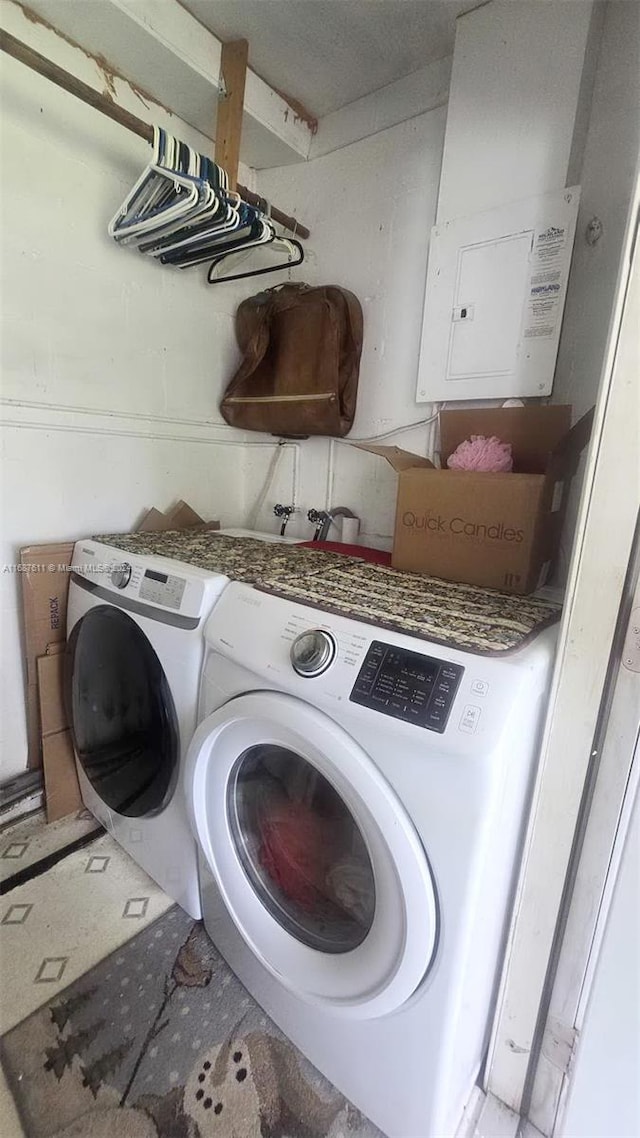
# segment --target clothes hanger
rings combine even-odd
[[[139,247],[141,251],[160,258],[164,252],[183,249],[188,250],[197,242],[201,243],[223,232],[237,228],[239,221],[238,209],[241,200],[238,194],[218,196],[206,179],[211,191],[211,196],[208,204],[179,226],[173,225],[164,229],[157,239],[153,238]],[[203,156],[195,156],[200,159],[201,170],[205,162]]]
[[[152,161],[123,203],[110,228],[110,233],[120,240],[135,244],[143,234],[146,252],[156,251],[154,247],[172,243],[167,238],[181,230],[180,236],[212,238],[222,231],[238,228],[241,220],[238,216],[239,195],[229,193],[226,173],[216,163],[170,136],[161,128],[154,127],[154,153]],[[177,176],[163,183],[163,170]],[[204,220],[213,224],[201,233]],[[200,193],[197,202],[193,193],[194,185]],[[178,194],[183,195],[178,203],[172,200]],[[185,188],[189,191],[188,199],[183,198]],[[191,184],[184,181],[185,177],[193,180]],[[162,241],[154,241],[159,234]],[[253,211],[249,218],[255,219]]]
[[[221,262],[231,255],[239,256],[238,251],[224,253],[212,261],[207,274],[207,283],[211,285],[228,281],[233,281],[251,277],[263,275],[299,265],[304,261],[304,250],[301,244],[295,239],[277,238],[273,241],[274,248],[277,243],[288,246],[289,254],[288,260],[278,264],[251,270],[226,276],[211,276]],[[298,258],[293,261],[294,250],[298,252]]]
[[[222,171],[213,163],[208,164],[205,171],[205,159],[186,144],[173,140],[173,151],[166,156],[167,165],[193,180],[198,189],[199,199],[186,213],[163,215],[160,219],[160,224],[151,226],[150,236],[145,232],[144,243],[140,242],[141,251],[158,255],[158,251],[171,244],[180,237],[189,236],[207,224],[213,223],[217,228],[233,219],[233,210],[221,197],[220,184]]]
[[[112,234],[122,244],[135,244],[145,239],[146,235],[163,230],[178,223],[184,224],[185,220],[204,207],[206,190],[197,180],[162,167],[150,167],[150,175],[145,185],[148,195],[142,205],[137,207],[132,215],[119,219]]]
[[[213,191],[208,182],[198,179],[203,189],[203,196],[197,205],[186,216],[161,225],[140,243],[140,251],[158,257],[166,250],[187,246],[200,235],[217,232],[235,226],[236,210],[222,201]]]
[[[299,242],[278,236],[271,222],[271,211],[269,203],[264,199],[258,199],[259,211],[268,222],[272,232],[272,237],[269,243],[269,250],[277,248],[286,250],[288,255],[287,261],[261,267],[257,267],[249,271],[221,276],[216,275],[217,268],[226,258],[234,255],[235,262],[246,259],[246,250],[252,247],[248,244],[235,249],[229,248],[222,251],[211,263],[206,277],[209,284],[220,283],[227,280],[233,280],[262,275],[298,265],[304,260],[304,252]]]
[[[170,135],[160,127],[154,127],[152,160],[135,184],[109,225],[109,233],[118,243],[134,246],[141,252],[159,259],[161,263],[185,269],[209,261],[208,282],[212,283],[275,272],[301,263],[305,256],[300,242],[278,236],[268,213],[268,203],[261,209],[244,202],[237,193],[229,190],[226,172],[211,159]],[[265,245],[288,253],[285,261],[233,275],[216,276],[217,266],[233,254],[244,257],[248,251]]]
[[[109,233],[116,238],[120,229],[129,221],[143,217],[148,210],[154,203],[157,197],[155,187],[157,180],[154,176],[154,169],[160,165],[164,165],[166,148],[166,137],[161,128],[154,127],[153,155],[151,161],[142,173],[132,189],[127,196],[109,226]]]
[[[151,239],[140,250],[158,256],[165,263],[186,267],[209,259],[211,252],[202,253],[203,249],[214,251],[220,243],[227,244],[230,238],[222,235],[229,233],[234,234],[244,226],[253,226],[237,235],[243,239],[264,240],[271,235],[256,224],[258,216],[257,212],[243,202],[238,194],[222,188],[227,186],[226,173],[210,159],[191,151],[190,170],[198,169],[217,189],[220,206],[216,209],[215,198],[210,209],[198,210],[196,215],[186,218],[186,224],[179,228],[172,226],[164,230],[160,240]]]
[[[217,201],[209,183],[186,171],[196,168],[191,156],[190,148],[174,139],[161,128],[154,127],[154,149],[152,161],[138,180],[109,226],[109,234],[121,243],[135,244],[147,239],[149,235],[169,231],[211,208]]]
[[[161,259],[162,263],[176,264],[180,267],[188,267],[209,261],[219,253],[267,243],[275,238],[275,229],[252,207],[241,201],[239,212],[239,227],[226,233],[203,239],[196,238],[187,249],[177,255],[169,253]]]
[[[128,244],[144,239],[145,235],[179,222],[183,223],[185,219],[203,208],[207,186],[198,180],[167,168],[153,164],[148,167],[138,181],[109,226],[109,234],[121,243]]]

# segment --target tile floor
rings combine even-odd
[[[44,873],[9,891],[0,900],[0,1030],[4,1033],[98,963],[168,909],[173,903],[162,891],[105,832],[92,843],[64,858]],[[45,827],[43,814],[9,825],[0,835],[0,863],[3,879],[92,831],[96,821],[83,813]],[[0,1078],[0,1132],[4,1138],[18,1138],[22,1133],[4,1078]],[[8,874],[5,863],[12,867]]]

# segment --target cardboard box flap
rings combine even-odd
[[[168,511],[163,513],[155,508],[152,508],[146,512],[136,529],[137,532],[153,532],[184,529],[199,528],[210,530],[217,530],[221,527],[219,521],[205,522],[185,501],[181,500]]]
[[[63,690],[65,658],[62,652],[38,657],[37,664],[41,731],[43,737],[65,730],[68,726]]]
[[[502,441],[511,443],[514,462],[514,470],[519,473],[545,473],[551,454],[555,452],[568,434],[571,426],[571,407],[567,405],[528,405],[524,407],[479,408],[464,410],[443,411],[440,415],[440,447],[442,466],[446,467],[446,461],[460,443],[474,435],[495,436]]]
[[[154,507],[147,511],[140,522],[136,527],[136,532],[156,532],[170,529],[171,525],[168,520],[165,514]]]
[[[406,451],[394,446],[383,446],[372,444],[364,444],[352,443],[355,448],[384,457],[396,472],[400,473],[406,470],[416,468],[434,468],[434,464],[427,458]]]
[[[577,459],[590,441],[595,413],[595,405],[581,417],[561,440],[554,452],[554,459],[564,462],[569,459]]]
[[[179,500],[170,510],[166,511],[166,517],[169,524],[169,528],[174,529],[190,528],[204,525],[205,521],[183,500]]]
[[[47,822],[50,823],[77,811],[82,808],[83,803],[81,798],[70,731],[66,730],[46,736],[43,740],[43,757]]]

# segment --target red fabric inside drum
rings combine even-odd
[[[332,859],[326,824],[315,812],[298,801],[275,804],[261,821],[261,843],[260,860],[263,867],[288,898],[307,910],[312,910],[323,895],[323,886],[328,862]]]

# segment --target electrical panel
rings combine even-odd
[[[417,387],[417,402],[473,400],[546,395],[551,394],[580,196],[579,186],[513,203],[483,213],[439,224],[432,229]]]

